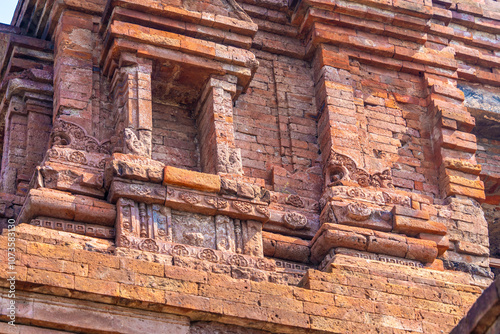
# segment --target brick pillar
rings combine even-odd
[[[475,135],[470,133],[475,125],[475,120],[470,114],[464,104],[464,94],[457,86],[456,80],[426,73],[424,78],[428,91],[429,111],[434,123],[432,135],[432,141],[440,173],[439,185],[442,196],[461,195],[481,200],[485,199],[484,185],[479,176],[482,167],[477,164],[476,157],[477,144]]]
[[[214,77],[210,78],[206,85],[196,108],[197,120],[197,124],[200,142],[200,153],[202,170],[207,173],[222,174],[243,174],[240,149],[236,148],[234,137],[233,114],[233,98],[236,92],[236,77],[231,76],[227,76],[223,78],[218,78]]]
[[[93,16],[75,11],[65,10],[61,15],[55,34],[54,67],[54,121],[58,118],[79,125],[88,133],[92,133],[92,103],[93,81],[93,52],[95,48],[95,38]]]
[[[117,145],[115,145],[115,151],[151,158],[152,148],[152,107],[151,84],[152,64],[151,60],[141,58],[128,54],[122,54],[120,61],[120,66],[115,72],[112,82],[113,101],[115,101],[114,110],[116,117],[116,129]]]
[[[21,172],[28,177],[28,181],[30,180],[36,167],[41,163],[47,150],[50,137],[50,132],[52,128],[52,101],[27,100],[26,107],[28,115],[27,120],[27,128],[26,163]]]
[[[14,194],[17,192],[17,178],[21,171],[25,163],[26,155],[27,129],[27,114],[25,105],[21,98],[17,96],[13,96],[10,100],[7,111],[5,123],[4,147],[3,149],[1,182],[2,192]]]
[[[319,114],[318,127],[319,144],[322,154],[322,158],[323,166],[327,167],[332,151],[349,156],[359,164],[363,163],[361,152],[356,115],[356,107],[354,103],[354,90],[351,83],[351,74],[349,71],[349,58],[347,54],[334,54],[328,51],[328,46],[321,46],[316,53],[313,63],[315,74],[315,86],[316,100],[320,115]]]

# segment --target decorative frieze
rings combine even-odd
[[[116,225],[117,233],[117,242],[120,247],[128,247],[130,237],[182,244],[256,256],[263,257],[262,234],[262,223],[258,221],[233,219],[224,215],[215,216],[174,210],[163,205],[153,204],[147,204],[143,202],[136,202],[130,199],[120,198],[117,203],[117,209],[118,213]]]
[[[37,217],[36,219],[32,219],[30,222],[31,225],[38,226],[55,230],[79,234],[84,235],[91,237],[101,238],[106,239],[114,239],[116,235],[114,228],[110,227],[83,223],[70,221],[60,220],[51,218],[41,217]]]

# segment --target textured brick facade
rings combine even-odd
[[[0,172],[1,276],[6,279],[16,270],[16,328],[9,325],[10,280],[1,280],[1,333],[136,333],[140,332],[205,333],[449,333],[493,279],[489,256],[500,257],[500,168],[500,6],[496,1],[440,0],[162,0],[78,1],[20,0],[11,26],[0,25],[2,163]],[[14,234],[16,260],[12,260]]]

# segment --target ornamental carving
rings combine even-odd
[[[204,260],[206,260],[210,262],[217,263],[219,262],[219,259],[217,255],[214,250],[210,249],[202,249],[198,255],[199,259]]]
[[[243,267],[247,267],[248,265],[248,261],[243,256],[239,255],[233,255],[228,258],[227,263],[229,265],[233,265]]]
[[[287,212],[283,217],[283,221],[287,227],[295,230],[304,229],[307,225],[307,218],[303,215],[299,213],[295,212]]]
[[[250,213],[252,210],[252,205],[246,202],[238,201],[234,201],[233,204],[234,207],[239,211],[243,213]]]
[[[210,205],[214,207],[215,208],[217,208],[218,204],[217,198],[213,197],[205,197],[205,202]]]
[[[229,204],[227,200],[220,198],[218,198],[217,203],[217,208],[219,209],[223,209],[227,208]]]
[[[179,194],[179,198],[188,203],[192,205],[199,203],[200,201],[199,197],[193,194],[185,192],[183,192]]]
[[[190,252],[189,251],[185,246],[181,245],[175,245],[171,250],[170,252],[172,256],[182,256],[186,257],[189,256]]]
[[[256,207],[256,211],[260,213],[266,217],[268,218],[270,217],[270,213],[268,207],[269,206],[263,205],[257,205]]]
[[[77,125],[69,122],[58,119],[55,123],[52,131],[50,147],[65,147],[87,152],[92,153],[96,153],[111,154],[111,145],[110,141],[99,142],[97,139],[88,135],[84,129]]]
[[[158,252],[159,248],[159,247],[153,239],[146,239],[139,244],[139,249],[143,251],[154,252]]]
[[[347,215],[352,219],[360,221],[368,219],[372,214],[372,209],[369,208],[366,204],[358,202],[354,202],[347,205]]]
[[[303,208],[305,206],[304,203],[300,197],[301,196],[295,195],[290,195],[286,198],[285,203],[291,205],[295,207]]]
[[[386,191],[376,191],[365,189],[358,187],[339,186],[330,188],[329,196],[334,197],[340,197],[344,198],[361,200],[374,203],[381,205],[385,205],[396,204],[401,205],[407,207],[411,207],[411,198],[407,196],[400,195]],[[322,208],[325,204],[325,198],[322,198]]]
[[[131,246],[131,242],[130,241],[126,236],[122,235],[119,240],[119,246],[129,248]]]
[[[147,156],[147,157],[151,155],[151,144],[152,136],[151,132],[146,130],[139,131],[137,136],[134,131],[129,128],[125,128],[124,131],[125,144],[130,154],[131,153],[140,156]]]
[[[389,169],[371,175],[362,168],[358,168],[356,162],[351,158],[345,155],[336,152],[332,149],[330,156],[326,173],[327,186],[335,186],[342,185],[342,181],[354,182],[364,187],[393,188],[392,181],[392,176]]]

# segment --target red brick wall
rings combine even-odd
[[[182,107],[157,102],[153,104],[153,145],[152,158],[171,166],[189,169],[191,170],[200,171],[197,132],[195,125],[196,121],[191,115],[191,111]]]
[[[273,190],[280,191],[285,190],[305,197],[317,199],[320,194],[322,184],[316,120],[317,114],[314,97],[314,86],[311,67],[308,62],[288,57],[275,55],[257,50],[251,50],[257,54],[260,65],[247,93],[239,98],[234,108],[235,136],[237,146],[241,148],[243,167],[245,175],[265,179],[267,187]],[[273,178],[273,167],[280,167],[285,168],[287,181],[282,183]]]
[[[357,163],[369,171],[376,171],[391,167],[394,186],[401,189],[433,196],[439,193],[437,182],[437,173],[430,141],[430,126],[428,118],[424,91],[421,77],[413,75],[351,61],[351,72],[356,74],[352,75],[352,84],[355,91],[356,116],[360,146],[363,153],[364,160]]]

